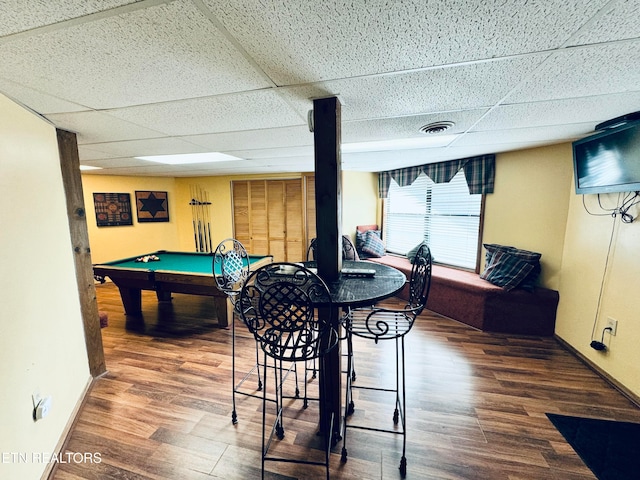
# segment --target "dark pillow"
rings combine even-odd
[[[362,249],[365,242],[366,236],[368,232],[375,232],[379,238],[381,236],[381,232],[378,230],[369,230],[361,232],[356,230],[356,250],[360,258],[364,259],[372,257]]]
[[[505,246],[497,244],[484,244],[486,251],[486,266],[490,265],[494,256],[498,253],[508,253],[533,266],[531,270],[518,286],[518,287],[529,291],[533,291],[537,283],[538,278],[541,272],[541,267],[540,262],[541,254],[536,252],[520,249],[510,246]]]
[[[534,265],[511,253],[501,250],[494,253],[491,258],[491,262],[486,266],[480,277],[498,286],[502,287],[506,290],[511,290],[520,286],[525,279],[534,269]]]
[[[426,245],[426,242],[423,241],[407,252],[406,256],[412,264],[414,263],[416,255],[418,251],[422,245]]]
[[[382,240],[379,235],[378,231],[370,230],[365,233],[365,237],[364,242],[362,246],[362,251],[370,257],[374,257],[378,258],[385,255],[385,249],[384,244]]]

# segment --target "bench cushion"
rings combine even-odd
[[[559,296],[557,291],[539,287],[529,291],[518,288],[509,291],[480,278],[476,273],[434,264],[432,272],[431,287],[427,303],[428,309],[484,331],[531,335],[550,336],[554,334],[556,313]],[[387,255],[380,258],[372,258],[368,260],[389,265],[402,271],[410,279],[412,265],[406,257]],[[400,298],[408,299],[408,285],[399,294]]]

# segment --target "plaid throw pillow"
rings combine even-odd
[[[368,230],[363,232],[356,231],[356,250],[358,255],[360,259],[364,259],[369,258],[372,256],[364,251],[363,248],[366,238],[368,232],[373,232],[380,238],[382,233],[378,230]]]
[[[505,251],[497,251],[492,257],[490,262],[480,276],[482,278],[490,282],[495,285],[502,287],[506,290],[511,290],[519,286],[534,269],[534,265],[520,258]]]
[[[529,291],[533,291],[535,287],[541,271],[540,261],[541,255],[540,253],[524,250],[509,246],[505,246],[497,244],[484,244],[486,251],[486,265],[485,269],[489,267],[493,261],[494,256],[500,254],[498,258],[499,260],[504,252],[525,262],[533,267],[521,282],[518,287]]]
[[[378,258],[385,255],[385,248],[384,244],[381,239],[378,231],[370,230],[366,232],[364,242],[362,246],[362,251],[370,257],[374,257]]]

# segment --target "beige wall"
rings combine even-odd
[[[0,226],[0,263],[2,270],[0,277],[0,428],[0,479],[39,479],[48,465],[38,460],[37,455],[53,453],[90,380],[66,207],[55,129],[44,121],[0,95]],[[32,420],[32,395],[35,391],[52,398],[52,409],[47,417],[37,423]],[[11,462],[12,454],[24,455],[20,461]]]
[[[494,243],[512,246],[541,253],[542,272],[540,282],[544,286],[558,290],[560,283],[560,274],[569,200],[569,190],[573,173],[571,144],[559,145],[500,154],[496,155],[496,172],[494,193],[486,196],[483,243]],[[484,248],[481,259],[484,260]]]

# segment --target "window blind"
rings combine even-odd
[[[410,185],[399,187],[395,180],[391,180],[385,211],[384,227],[386,248],[388,252],[404,255],[422,241],[427,241],[435,262],[466,268],[475,268],[478,252],[478,243],[482,195],[478,194],[471,195],[464,176],[464,171],[460,170],[449,183],[436,184],[426,175],[422,174]]]

